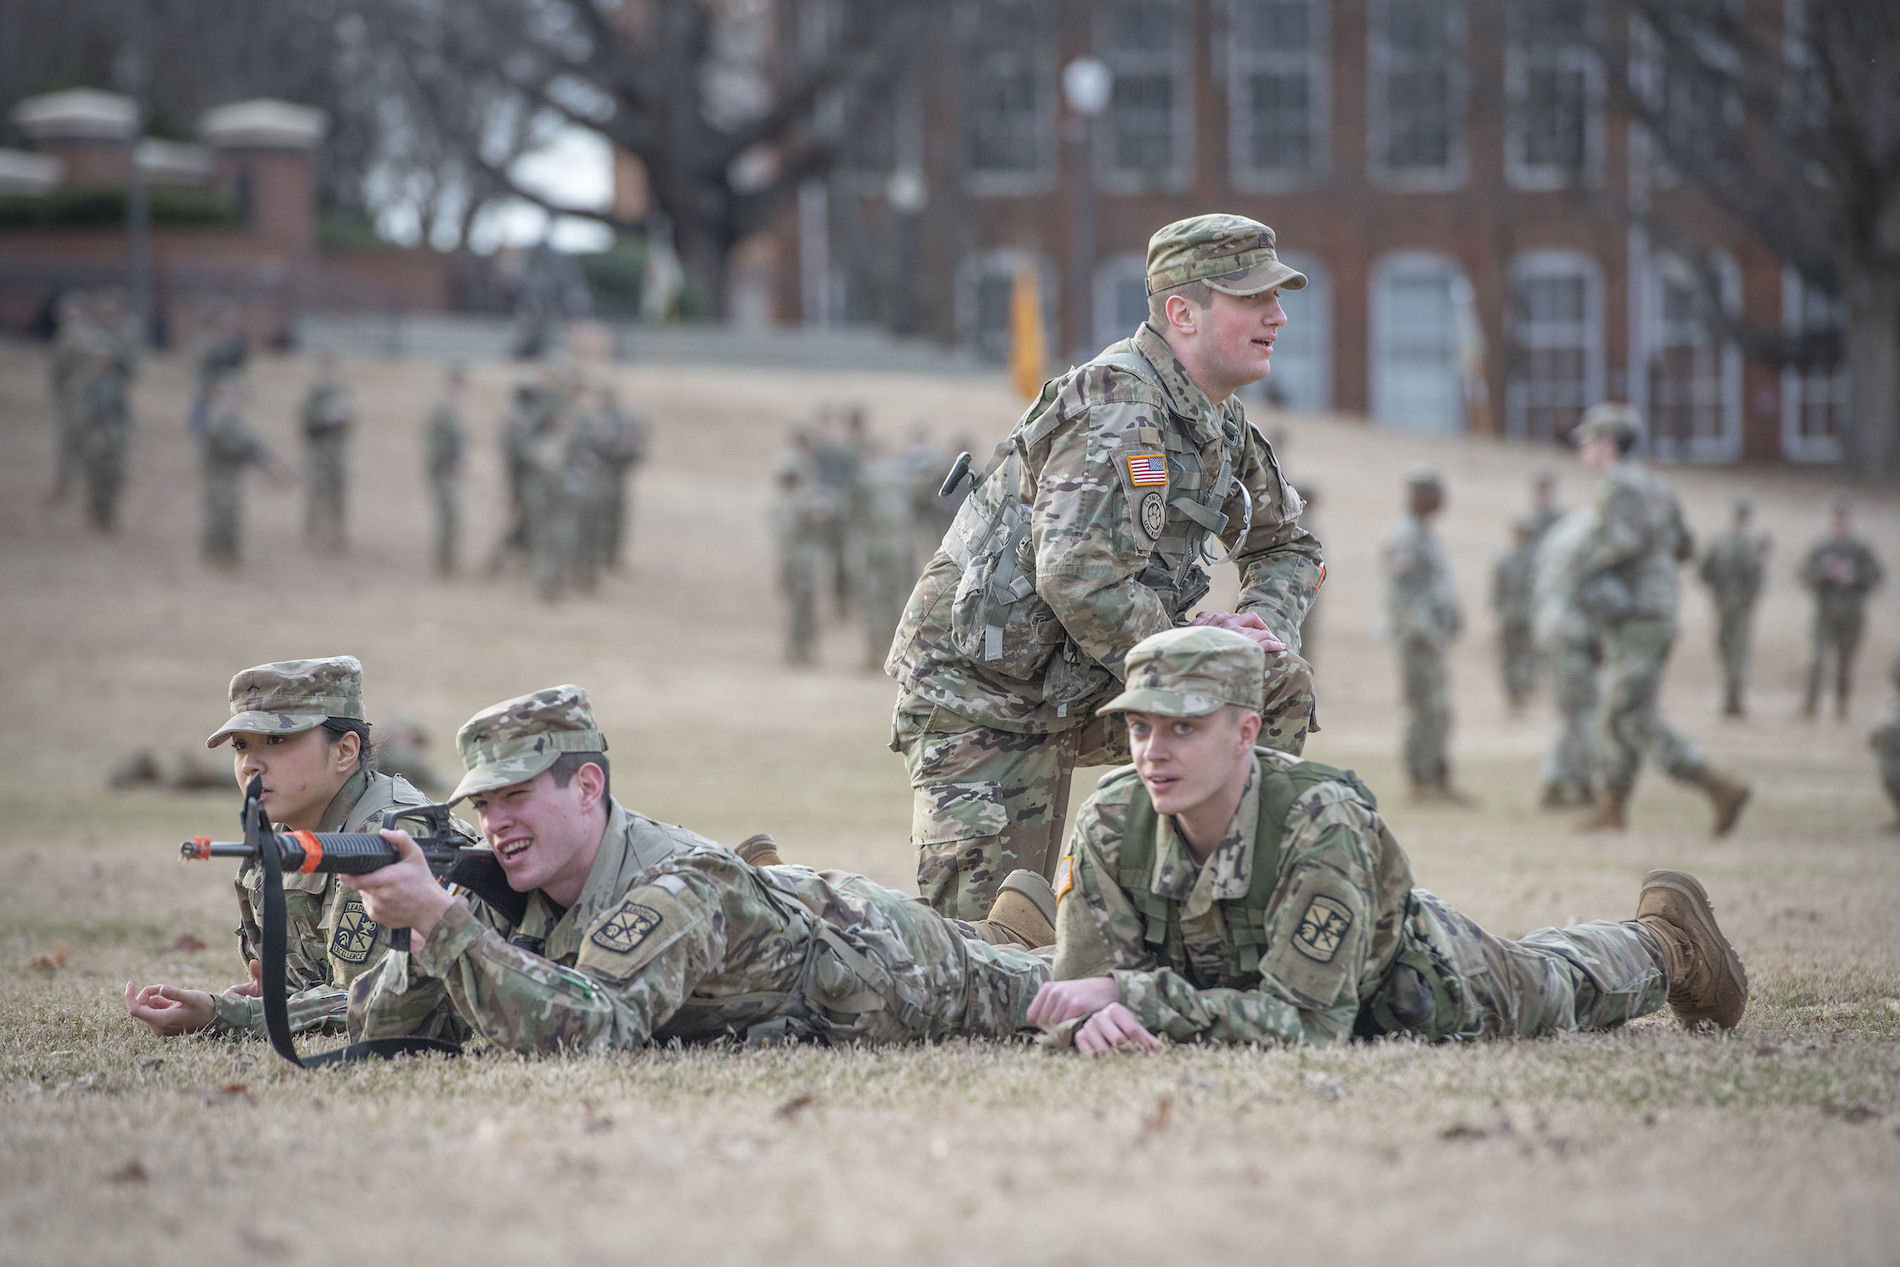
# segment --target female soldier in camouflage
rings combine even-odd
[[[359,660],[348,656],[267,664],[243,671],[231,680],[231,718],[206,741],[209,748],[231,742],[235,778],[240,788],[261,775],[264,805],[279,830],[368,832],[380,829],[384,813],[393,807],[425,804],[429,800],[404,779],[381,774],[371,766],[370,725],[364,718]],[[289,933],[288,974],[292,1030],[343,1029],[349,981],[371,968],[385,952],[359,898],[329,875],[284,875]],[[218,994],[160,984],[126,987],[128,1014],[165,1036],[201,1031],[262,1032],[260,986],[262,870],[247,861],[237,876],[240,948],[250,967],[250,979]]]

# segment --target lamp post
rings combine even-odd
[[[149,27],[146,0],[132,0],[127,7],[127,37],[122,67],[127,87],[136,104],[133,129],[127,152],[127,268],[129,309],[136,323],[139,347],[147,345],[153,337],[150,222],[150,211],[145,178],[139,167],[138,151],[150,117]]]
[[[1070,62],[1062,72],[1062,95],[1072,115],[1070,134],[1074,152],[1076,177],[1070,289],[1073,356],[1074,363],[1081,364],[1094,354],[1091,337],[1092,283],[1096,259],[1096,192],[1093,159],[1093,121],[1109,106],[1114,77],[1105,63],[1092,55],[1083,55]]]

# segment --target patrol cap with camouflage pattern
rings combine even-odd
[[[294,734],[316,728],[330,717],[365,719],[360,663],[355,657],[341,656],[329,658],[275,662],[247,669],[232,677],[229,690],[231,718],[205,741],[209,749],[222,745],[233,733]]]
[[[1305,287],[1308,278],[1277,259],[1274,229],[1243,216],[1220,213],[1192,217],[1163,226],[1149,240],[1146,269],[1146,288],[1149,295],[1200,280],[1216,291],[1245,297],[1277,287],[1293,291]]]
[[[456,744],[467,773],[449,797],[449,803],[527,780],[550,768],[563,754],[571,752],[606,752],[608,743],[598,730],[589,698],[580,686],[564,684],[498,703],[472,716],[458,731]]]
[[[1579,444],[1598,437],[1616,440],[1639,434],[1641,430],[1640,420],[1634,409],[1626,403],[1603,401],[1589,407],[1572,433],[1574,441]]]
[[[1209,626],[1189,626],[1170,629],[1144,639],[1126,656],[1125,690],[1096,711],[1103,713],[1130,711],[1182,717],[1206,716],[1230,704],[1258,711],[1264,700],[1265,651],[1251,639],[1235,631]]]

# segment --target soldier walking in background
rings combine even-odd
[[[1556,478],[1550,471],[1539,471],[1534,477],[1532,485],[1532,508],[1519,520],[1519,524],[1529,532],[1534,542],[1541,540],[1544,534],[1562,518],[1565,512],[1556,504]]]
[[[306,542],[333,554],[345,548],[348,437],[357,417],[355,398],[339,378],[337,354],[327,351],[318,358],[317,375],[306,396],[301,413],[301,426],[306,445]]]
[[[1731,528],[1714,538],[1700,560],[1698,576],[1709,589],[1718,619],[1717,649],[1724,669],[1724,716],[1741,717],[1745,713],[1744,699],[1754,613],[1761,591],[1771,542],[1767,535],[1751,532],[1752,501],[1745,493],[1735,499]]]
[[[215,388],[207,409],[205,426],[200,438],[204,504],[201,546],[203,560],[213,567],[234,568],[239,560],[242,535],[242,510],[243,474],[253,464],[281,479],[287,477],[266,445],[254,433],[243,418],[243,387],[241,378],[227,377]]]
[[[500,439],[511,519],[508,529],[497,544],[489,565],[490,574],[500,571],[510,558],[526,559],[530,556],[527,502],[527,486],[529,475],[528,449],[547,410],[553,407],[557,394],[548,372],[544,370],[538,380],[525,380],[515,383],[513,403],[503,421]]]
[[[207,422],[212,397],[219,383],[226,377],[242,374],[248,361],[248,347],[239,315],[233,307],[225,306],[218,311],[200,347],[195,392],[188,430],[195,436],[201,435]]]
[[[56,307],[57,327],[48,362],[49,378],[55,409],[55,479],[51,498],[61,501],[68,496],[81,468],[81,435],[84,423],[86,387],[89,373],[88,345],[94,340],[89,298],[82,292],[71,290],[61,293]]]
[[[785,661],[800,667],[814,663],[817,628],[817,605],[825,574],[827,530],[833,511],[830,495],[820,486],[795,434],[794,448],[781,459],[777,477],[777,490],[770,520],[777,553],[779,587],[786,604]]]
[[[599,405],[602,417],[609,422],[608,442],[602,446],[600,457],[605,466],[606,498],[603,521],[603,566],[612,571],[620,570],[635,502],[631,482],[633,472],[648,459],[652,427],[640,413],[622,404],[611,386],[601,388]]]
[[[109,292],[97,301],[97,321],[86,343],[79,452],[87,483],[89,520],[95,529],[106,532],[115,530],[132,425],[130,391],[141,342],[136,318],[126,313],[118,295]]]
[[[851,601],[856,597],[854,579],[859,532],[858,527],[859,484],[863,460],[864,418],[861,410],[853,407],[841,421],[828,415],[821,422],[813,452],[817,483],[830,499],[833,512],[825,527],[825,547],[836,611],[841,618],[848,612]]]
[[[1398,652],[1406,717],[1404,732],[1404,760],[1415,800],[1462,800],[1450,780],[1448,749],[1451,714],[1447,666],[1450,644],[1460,633],[1461,621],[1455,586],[1446,556],[1430,522],[1445,504],[1443,483],[1435,471],[1415,470],[1407,480],[1407,514],[1381,544],[1387,581],[1387,623]]]
[[[573,410],[564,388],[541,412],[536,428],[523,447],[523,508],[534,583],[543,600],[553,601],[577,578],[582,490],[588,477],[587,462],[591,462],[574,432]]]
[[[1550,666],[1553,702],[1558,714],[1558,735],[1543,765],[1542,809],[1595,805],[1594,749],[1596,745],[1599,673],[1604,656],[1601,626],[1582,608],[1579,565],[1596,529],[1596,511],[1586,506],[1567,515],[1546,531],[1536,549],[1533,599],[1536,641]]]
[[[1637,416],[1627,404],[1604,402],[1588,409],[1575,433],[1584,466],[1598,475],[1597,521],[1578,565],[1583,609],[1603,625],[1609,683],[1599,734],[1598,772],[1604,799],[1596,811],[1577,825],[1580,831],[1625,830],[1627,803],[1643,761],[1652,751],[1670,777],[1698,785],[1714,807],[1714,835],[1723,836],[1734,827],[1752,789],[1713,770],[1691,742],[1665,723],[1660,713],[1660,691],[1677,630],[1680,601],[1677,566],[1693,556],[1693,542],[1674,492],[1665,481],[1628,457],[1640,432]]]
[[[894,637],[917,573],[911,502],[912,487],[900,459],[886,455],[875,440],[865,442],[860,477],[858,522],[860,579],[859,614],[865,639],[864,665],[868,669],[879,670]]]
[[[1534,630],[1534,599],[1537,535],[1530,523],[1522,521],[1513,527],[1513,548],[1500,554],[1493,567],[1491,601],[1500,623],[1500,662],[1506,697],[1513,712],[1521,711],[1534,690],[1537,660]]]
[[[434,563],[436,574],[447,577],[456,571],[460,532],[461,481],[465,449],[465,435],[460,413],[466,386],[466,370],[458,362],[447,369],[442,391],[431,412],[425,436],[425,465],[431,489],[435,516]]]
[[[1853,666],[1865,620],[1867,595],[1882,582],[1883,567],[1869,545],[1853,534],[1850,502],[1840,494],[1832,502],[1829,534],[1812,548],[1802,564],[1800,580],[1814,595],[1815,608],[1804,716],[1811,719],[1816,716],[1826,665],[1830,658],[1834,667],[1837,718],[1847,717]]]
[[[1870,737],[1870,745],[1875,751],[1881,780],[1884,790],[1894,805],[1896,817],[1893,830],[1900,831],[1900,655],[1889,668],[1889,679],[1895,691],[1892,701],[1890,718],[1873,731]]]

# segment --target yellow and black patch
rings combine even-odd
[[[368,917],[360,896],[352,891],[340,907],[329,949],[329,955],[339,962],[351,965],[359,965],[366,962],[375,944],[379,926]]]
[[[618,954],[626,954],[634,950],[664,923],[664,917],[652,908],[628,901],[594,929],[590,939],[605,950]]]
[[[1290,938],[1295,948],[1310,959],[1322,963],[1330,962],[1338,952],[1353,921],[1353,915],[1346,905],[1334,898],[1318,895],[1313,898]]]

